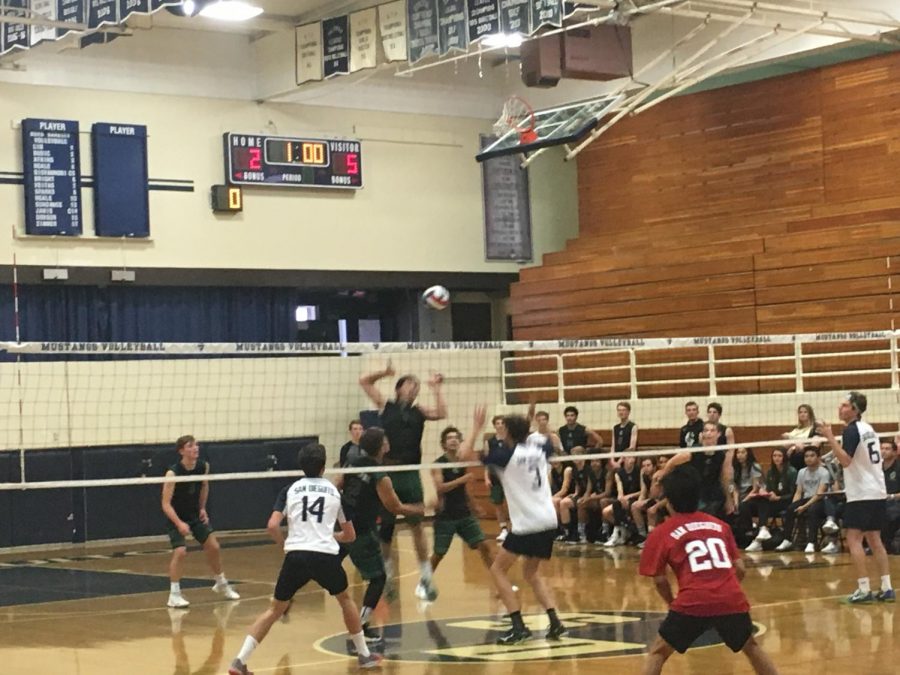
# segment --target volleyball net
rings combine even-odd
[[[378,423],[377,410],[360,385],[360,377],[390,367],[393,373],[375,384],[385,399],[392,399],[397,378],[411,373],[420,379],[419,405],[434,408],[438,402],[430,378],[442,374],[440,394],[448,412],[444,420],[426,423],[423,441],[423,472],[441,455],[440,431],[450,424],[468,434],[475,406],[487,406],[489,433],[492,414],[524,413],[531,402],[548,416],[551,430],[565,425],[565,408],[578,408],[578,422],[596,431],[604,444],[590,455],[609,452],[619,402],[627,403],[639,430],[638,455],[676,451],[687,402],[694,401],[705,420],[709,403],[722,405],[721,421],[735,429],[736,445],[765,449],[784,444],[783,434],[798,426],[797,406],[809,405],[818,417],[834,423],[841,394],[858,389],[869,397],[865,418],[886,436],[897,430],[900,399],[897,350],[900,331],[862,333],[696,338],[625,338],[578,340],[436,343],[128,343],[2,342],[0,405],[0,510],[17,508],[13,502],[45,492],[71,510],[65,517],[79,520],[70,502],[87,502],[90,514],[102,509],[147,510],[159,524],[159,485],[168,466],[178,461],[173,441],[186,433],[196,437],[210,462],[218,501],[260,502],[260,512],[268,511],[279,489],[300,474],[295,457],[300,445],[315,441],[327,447],[329,468],[336,462],[351,421],[360,418],[367,427]]]

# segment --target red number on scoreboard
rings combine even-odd
[[[257,147],[252,147],[248,149],[250,157],[248,164],[250,170],[262,170],[261,152],[261,148]]]
[[[346,153],[346,173],[349,175],[357,175],[359,171],[358,153]]]

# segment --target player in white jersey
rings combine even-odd
[[[554,450],[545,436],[536,433],[529,435],[529,420],[520,415],[506,415],[497,429],[497,436],[501,443],[493,447],[482,461],[495,471],[502,485],[507,501],[512,529],[504,541],[491,568],[491,572],[503,602],[510,614],[512,628],[498,638],[497,643],[503,645],[515,644],[531,638],[531,631],[525,626],[521,613],[521,605],[508,576],[509,569],[519,557],[524,557],[523,573],[526,581],[531,585],[536,597],[547,612],[550,623],[546,639],[559,639],[568,633],[555,612],[555,598],[540,574],[540,562],[550,559],[557,530],[557,518],[548,481],[549,468],[548,457]],[[474,446],[476,439],[480,439],[485,420],[485,407],[478,407],[475,411],[472,430],[458,451],[459,461],[470,461],[477,456]]]
[[[326,450],[321,444],[309,444],[300,451],[299,464],[305,475],[281,493],[268,523],[267,530],[273,539],[286,553],[270,607],[257,618],[229,670],[229,675],[252,675],[246,664],[250,656],[275,623],[287,610],[295,593],[311,580],[315,581],[332,595],[340,603],[345,624],[358,653],[359,667],[367,668],[378,667],[382,656],[369,653],[356,606],[347,591],[348,583],[339,554],[339,543],[351,543],[356,537],[352,523],[345,519],[341,505],[341,496],[333,484],[322,477],[326,459]],[[280,527],[284,516],[288,521],[288,536],[284,539]],[[341,532],[335,535],[334,528],[336,522],[340,524]]]
[[[847,598],[849,603],[884,602],[895,602],[895,595],[890,579],[888,558],[880,534],[886,519],[886,491],[879,439],[873,427],[860,419],[867,408],[866,396],[853,390],[841,400],[838,411],[839,418],[845,423],[841,445],[837,441],[829,424],[820,421],[816,424],[818,432],[825,436],[839,462],[844,468],[844,484],[847,504],[844,511],[843,522],[847,532],[847,542],[858,577],[858,589]],[[881,576],[881,588],[874,596],[871,592],[863,547],[863,538],[868,543]]]

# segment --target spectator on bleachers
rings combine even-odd
[[[355,419],[350,422],[348,427],[350,438],[340,449],[338,466],[342,468],[348,466],[351,460],[357,459],[361,457],[359,446],[359,442],[364,430],[362,422],[358,419]]]
[[[897,462],[897,445],[895,440],[884,439],[881,443],[881,449],[887,496],[887,514],[885,527],[882,531],[882,540],[889,554],[895,554],[900,553],[900,549],[895,543],[896,536],[900,527],[900,466]]]
[[[646,524],[646,511],[656,502],[651,496],[652,479],[657,470],[656,463],[652,457],[643,457],[641,460],[641,490],[639,496],[631,505],[631,517],[637,532],[639,539],[639,543],[646,539],[648,532]]]
[[[553,452],[559,454],[563,453],[563,446],[559,435],[549,427],[549,414],[545,411],[537,411],[534,417],[537,432],[546,437],[553,447]]]
[[[602,511],[612,500],[613,472],[608,470],[606,461],[601,460],[593,460],[588,464],[589,476],[589,485],[587,495],[578,502],[578,513],[579,525],[583,522],[587,525],[598,524],[594,521],[601,520]],[[595,527],[591,530],[586,530],[588,540],[597,543],[608,536],[609,532],[608,525],[604,522],[602,528]]]
[[[846,500],[844,493],[844,468],[832,451],[821,457],[821,464],[828,470],[831,477],[831,481],[824,497],[824,511],[826,519],[821,528],[825,537],[821,552],[828,554],[835,554],[840,552],[840,547],[837,536],[840,532],[840,527],[837,523],[841,521]]]
[[[616,412],[620,422],[612,428],[613,452],[617,453],[637,450],[638,438],[638,428],[636,424],[630,420],[631,406],[629,402],[624,401],[617,403]],[[621,464],[621,460],[610,460],[611,465],[617,470]]]
[[[707,421],[716,423],[719,433],[716,445],[733,445],[735,442],[735,437],[733,429],[721,422],[721,417],[723,410],[723,406],[717,402],[711,402],[707,408]]]
[[[733,490],[733,449],[727,450],[708,449],[698,452],[680,452],[668,460],[663,471],[663,477],[678,466],[689,463],[701,474],[702,481],[699,510],[720,519],[726,519],[733,513],[734,501],[725,497]],[[718,445],[720,431],[717,423],[710,420],[704,423],[701,441],[704,447],[709,448]]]
[[[762,468],[755,459],[752,449],[740,447],[734,451],[733,468],[734,472],[733,477],[735,489],[732,495],[735,500],[735,518],[733,528],[734,533],[739,546],[749,544],[748,534],[753,528],[753,516],[759,517],[759,511],[757,497],[762,486]]]
[[[814,447],[807,447],[804,452],[806,465],[798,474],[797,485],[792,502],[784,514],[785,540],[775,549],[780,552],[787,551],[793,547],[794,529],[795,522],[798,516],[806,515],[807,539],[806,553],[815,553],[815,544],[820,524],[825,520],[823,495],[831,482],[831,475],[825,467],[821,466],[818,449]]]
[[[679,447],[686,448],[700,446],[704,422],[699,415],[699,405],[694,401],[690,401],[685,404],[685,412],[688,422],[680,428]]]
[[[625,457],[621,466],[615,471],[616,497],[602,512],[604,520],[613,526],[612,533],[605,545],[610,547],[627,543],[630,537],[627,527],[629,520],[631,504],[640,496],[641,488],[641,469],[634,456]]]
[[[798,440],[811,438],[815,436],[815,414],[813,408],[808,404],[801,404],[797,410],[797,414],[798,418],[797,425],[793,430],[782,434],[782,438],[788,440]],[[789,461],[794,468],[798,471],[805,467],[804,454],[804,447],[809,447],[802,444],[792,443],[785,446]]]
[[[599,450],[602,446],[602,438],[593,430],[577,422],[579,413],[578,409],[574,406],[567,406],[564,411],[566,424],[559,428],[558,433],[565,454],[571,454],[572,449],[578,446]]]
[[[756,499],[758,514],[759,530],[755,539],[745,550],[750,551],[761,551],[763,547],[763,542],[773,538],[768,528],[773,518],[782,517],[791,502],[796,489],[797,470],[787,462],[786,451],[782,448],[775,448],[772,453],[771,464],[766,476],[765,489],[761,491]]]
[[[563,500],[574,492],[575,486],[572,479],[573,469],[569,462],[551,462],[550,483],[553,503],[557,513],[559,523],[562,524],[562,512],[561,505]],[[557,541],[563,541],[566,535],[561,527],[557,537]]]
[[[590,463],[576,458],[585,454],[585,447],[577,446],[572,450],[573,464],[571,476],[572,488],[569,494],[562,499],[559,506],[559,513],[561,525],[567,536],[566,543],[575,544],[586,542],[586,520],[577,520],[577,532],[571,528],[571,517],[573,512],[577,511],[577,507],[580,501],[586,497],[590,488]]]

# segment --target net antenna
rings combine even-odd
[[[534,110],[528,102],[519,96],[512,96],[505,101],[500,117],[493,125],[493,129],[497,138],[502,138],[508,134],[513,133],[517,134],[521,145],[532,143],[539,139],[535,129],[535,117]]]

